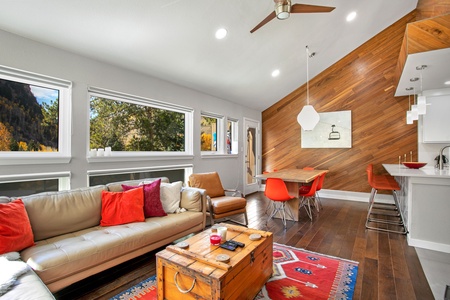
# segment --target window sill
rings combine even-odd
[[[240,156],[237,154],[215,154],[211,153],[205,154],[207,153],[202,153],[201,156],[202,159],[221,158],[237,158]]]
[[[150,155],[133,155],[120,153],[114,153],[109,156],[89,156],[85,159],[87,159],[88,163],[123,162],[145,161],[171,159],[172,160],[193,159],[194,155],[182,154],[172,154]]]
[[[71,156],[65,156],[49,157],[45,155],[38,155],[34,156],[18,156],[0,157],[0,165],[32,165],[53,164],[68,164],[71,160]]]

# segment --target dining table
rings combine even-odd
[[[285,183],[287,188],[290,195],[294,197],[292,200],[287,201],[287,205],[293,214],[294,221],[298,221],[300,212],[299,207],[300,198],[299,191],[300,186],[310,183],[317,177],[324,173],[328,173],[330,170],[320,169],[307,170],[303,169],[281,169],[276,171],[267,173],[259,174],[254,177],[258,180],[265,180],[269,178],[277,178],[282,179]],[[277,213],[274,217],[281,218]],[[286,215],[286,219],[290,219],[288,215]]]

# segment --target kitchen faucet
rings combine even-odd
[[[448,146],[444,146],[440,151],[440,153],[438,159],[438,165],[440,170],[443,170],[443,164],[444,166],[443,159],[443,153],[444,149],[449,148],[450,146],[450,145],[446,145]]]

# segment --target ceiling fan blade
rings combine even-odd
[[[255,31],[263,26],[276,17],[275,11],[274,11],[270,14],[254,28],[249,32],[251,33],[255,32]]]
[[[336,8],[334,7],[321,6],[302,4],[293,4],[291,7],[291,13],[315,13],[326,12],[330,12]]]

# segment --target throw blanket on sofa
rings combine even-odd
[[[18,278],[29,270],[29,268],[27,264],[21,261],[16,260],[21,256],[16,252],[11,252],[0,256],[0,296],[4,295],[14,284]]]

